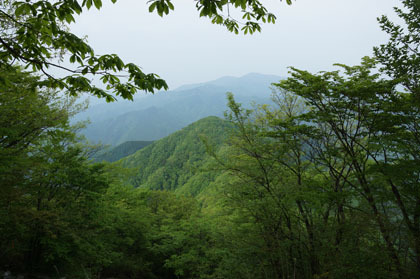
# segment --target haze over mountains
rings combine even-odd
[[[232,92],[238,102],[248,106],[253,102],[260,103],[269,103],[271,93],[270,84],[283,78],[279,76],[252,73],[241,77],[225,77],[212,81],[203,83],[186,85],[167,92],[160,92],[154,95],[136,97],[134,102],[122,101],[109,104],[93,105],[86,111],[78,115],[76,120],[84,120],[88,119],[92,122],[82,132],[88,140],[95,143],[99,142],[106,144],[118,145],[124,142],[137,140],[148,141],[160,139],[200,119],[209,116],[217,116],[222,117],[227,108],[226,92]]]

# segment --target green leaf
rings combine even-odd
[[[93,0],[94,2],[95,7],[99,10],[102,6],[102,0]]]
[[[92,0],[86,0],[86,6],[89,10],[92,5]]]
[[[21,4],[21,2],[17,8],[16,8],[15,12],[15,16],[18,17],[22,15],[27,14],[31,11],[31,7],[30,4],[25,3]]]
[[[154,1],[149,7],[149,12],[152,13],[155,9],[157,5],[157,1]]]
[[[167,4],[169,8],[169,9],[174,10],[174,6],[170,0],[167,0]]]

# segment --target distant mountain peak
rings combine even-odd
[[[182,91],[189,90],[209,85],[220,86],[225,86],[231,84],[236,84],[239,82],[246,82],[247,80],[251,82],[269,83],[276,82],[281,79],[285,78],[280,76],[274,75],[264,74],[252,72],[239,77],[233,76],[224,76],[210,81],[199,83],[183,85],[172,91]]]

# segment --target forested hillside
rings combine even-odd
[[[213,149],[218,150],[226,141],[233,128],[232,124],[217,117],[207,117],[196,122],[169,136],[155,142],[132,155],[122,159],[120,163],[123,167],[136,169],[136,174],[130,178],[130,182],[136,187],[154,190],[167,190],[194,196],[198,194],[212,182],[219,173],[209,169],[209,162],[211,158],[206,151],[206,147],[204,143],[206,139]]]

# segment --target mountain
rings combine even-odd
[[[162,139],[156,141],[133,154],[118,161],[123,167],[134,168],[137,170],[135,175],[131,182],[137,187],[141,187],[154,190],[169,190],[185,194],[196,196],[205,189],[208,185],[214,181],[219,173],[216,171],[210,171],[205,168],[209,166],[212,159],[206,152],[206,147],[202,139],[204,138],[208,139],[211,146],[217,149],[221,148],[226,139],[233,127],[231,123],[216,117],[212,116],[200,120]]]
[[[94,156],[94,160],[98,162],[103,161],[114,162],[120,160],[120,159],[132,154],[148,145],[153,143],[153,141],[127,141],[115,147],[111,148],[106,148],[102,153],[101,151],[99,155]]]
[[[225,77],[209,82],[182,86],[174,90],[166,92],[159,92],[152,96],[139,96],[134,102],[120,101],[109,104],[101,104],[93,106],[83,113],[78,115],[76,120],[90,119],[91,123],[82,133],[92,142],[116,145],[126,141],[139,140],[151,141],[162,138],[202,118],[209,116],[217,116],[222,117],[227,108],[226,92],[232,92],[239,103],[249,106],[251,102],[262,103],[269,103],[271,93],[270,84],[278,81],[282,78],[278,76],[252,73],[241,77]]]
[[[262,90],[266,91],[273,82],[278,82],[282,77],[275,75],[268,75],[256,73],[250,73],[241,77],[226,76],[209,82],[185,85],[179,87],[174,91],[180,91],[192,89],[208,85],[226,88],[238,95],[254,95],[256,96],[260,94],[259,91]]]
[[[155,107],[154,106],[143,110],[132,111],[118,116],[101,121],[93,122],[83,132],[84,134],[90,141],[116,145],[126,141],[140,140],[149,141],[155,140],[163,137],[185,126],[184,124],[173,111]]]

